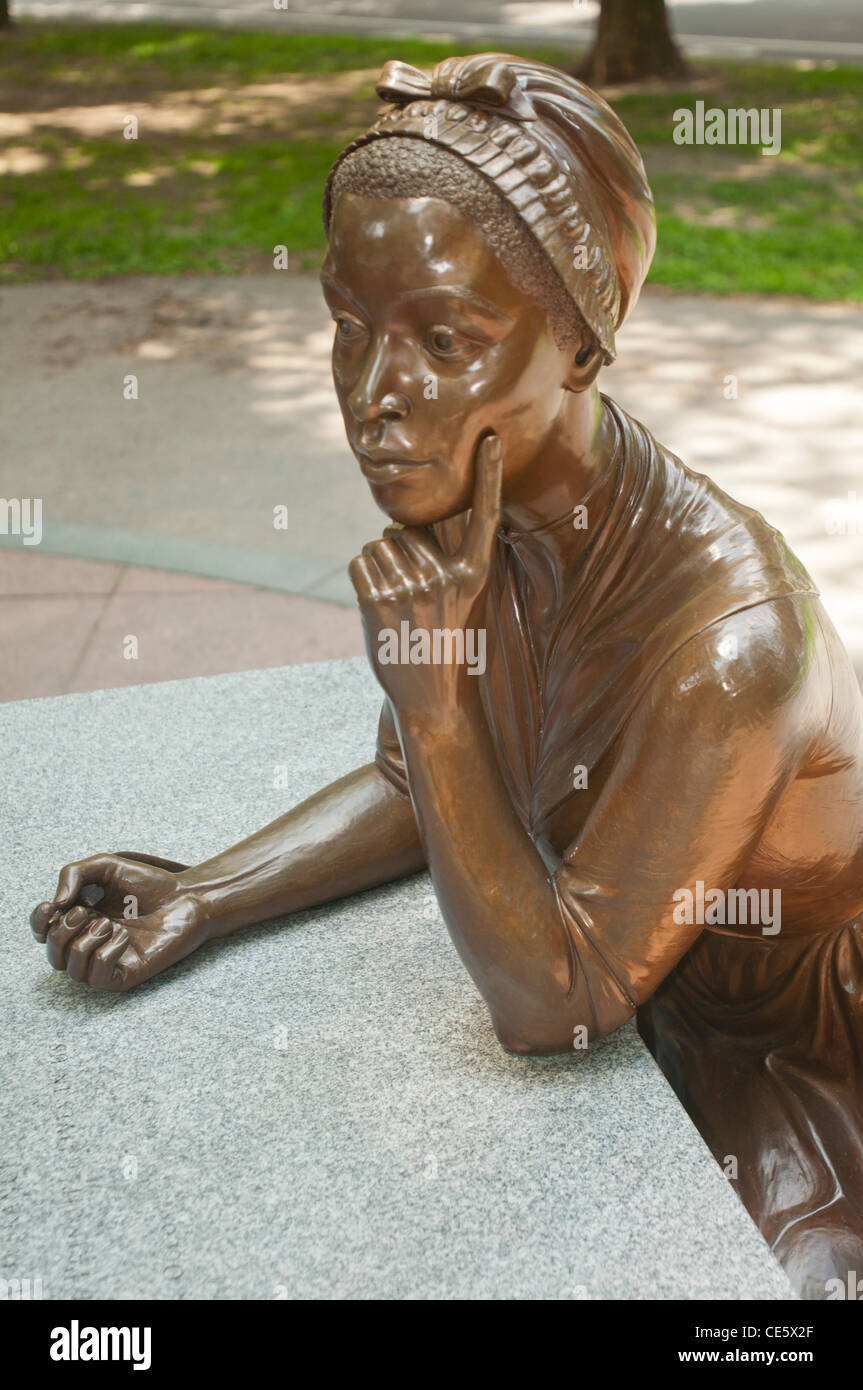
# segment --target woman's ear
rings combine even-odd
[[[595,381],[603,362],[603,353],[601,347],[595,340],[591,339],[580,347],[570,358],[563,385],[566,389],[576,392],[581,392],[589,388]]]

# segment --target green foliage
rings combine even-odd
[[[318,264],[324,246],[319,203],[327,170],[343,144],[366,125],[376,106],[371,73],[394,54],[425,68],[448,54],[452,45],[412,40],[182,30],[164,25],[77,26],[22,22],[11,41],[0,45],[0,91],[32,127],[5,142],[11,171],[0,187],[0,279],[262,270],[272,264],[272,247],[285,243],[294,266]],[[660,242],[650,282],[674,289],[791,294],[843,300],[863,299],[863,128],[860,117],[863,68],[797,70],[790,66],[729,63],[700,68],[690,87],[612,94],[612,101],[644,155],[657,203]],[[709,106],[780,107],[783,149],[775,158],[746,146],[676,146],[672,139],[674,112],[701,99]],[[38,113],[119,103],[133,113],[137,101],[163,111],[198,100],[196,124],[160,131],[153,125],[135,141],[124,140],[120,130],[89,134],[84,120],[67,123]],[[300,85],[300,102],[291,106],[249,93],[251,83],[287,81]],[[532,47],[529,55],[560,64],[575,57]],[[229,131],[216,131],[227,115]]]

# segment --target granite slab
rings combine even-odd
[[[267,822],[323,785],[372,758],[381,695],[364,658],[13,703],[0,707],[3,772],[3,890],[2,1278],[40,1279],[47,1299],[575,1299],[794,1298],[789,1284],[631,1025],[571,1058],[515,1058],[499,1048],[483,1005],[448,939],[427,874],[420,875],[215,942],[149,984],[122,996],[103,996],[50,969],[26,922],[32,903],[52,894],[61,863],[101,849],[136,849],[197,862]]]

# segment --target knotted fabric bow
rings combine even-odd
[[[449,58],[436,65],[431,77],[411,65],[398,60],[389,61],[384,67],[376,91],[383,100],[400,105],[423,99],[444,99],[491,109],[497,114],[518,121],[533,121],[538,117],[529,98],[519,83],[517,75],[506,62],[484,55]]]

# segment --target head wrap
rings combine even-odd
[[[386,63],[376,90],[387,103],[372,126],[344,149],[330,172],[324,192],[324,221],[328,231],[332,207],[333,176],[341,161],[353,151],[375,139],[396,136],[431,140],[462,157],[497,188],[539,243],[606,354],[607,362],[615,355],[615,332],[636,301],[657,242],[654,206],[641,157],[622,123],[603,99],[579,81],[547,65],[500,53],[448,58],[436,66],[431,76],[399,61]]]

